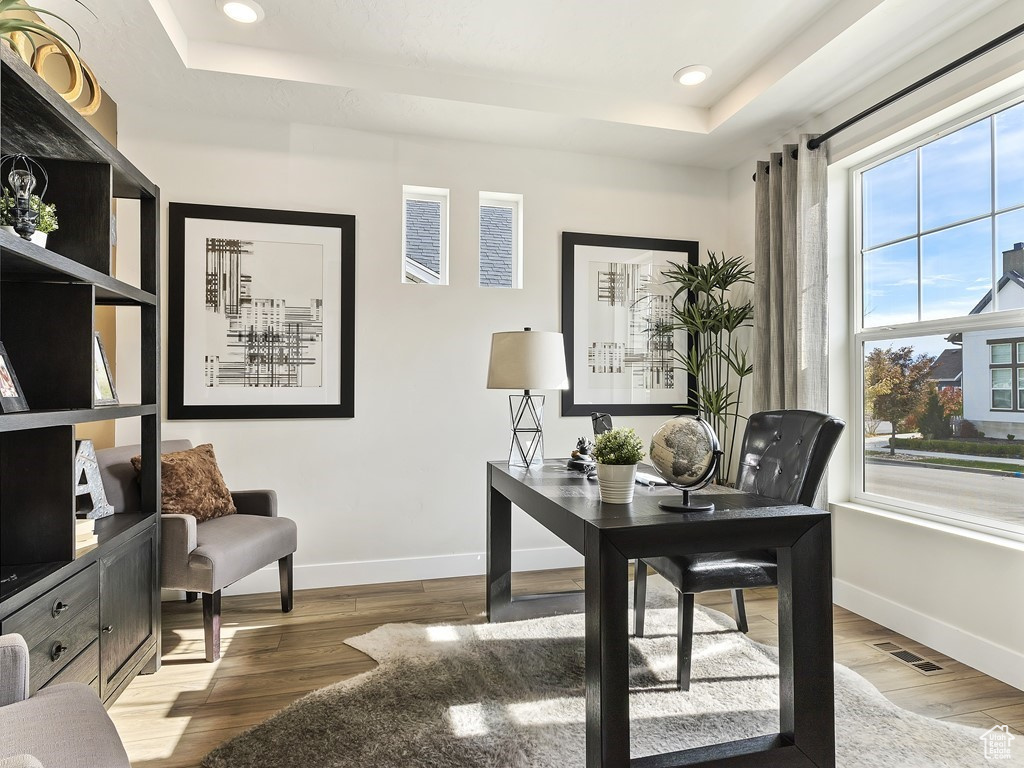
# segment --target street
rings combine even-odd
[[[955,503],[957,510],[1024,525],[1024,478],[1004,477],[918,465],[899,466],[891,464],[865,463],[865,491],[942,508],[951,508]]]

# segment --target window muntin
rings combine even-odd
[[[522,286],[522,194],[481,192],[479,198],[479,286],[486,287],[518,288]]]
[[[407,283],[438,285],[448,285],[448,190],[439,188],[403,186],[402,234],[402,259],[403,263],[402,282]]]
[[[970,124],[932,141],[860,172],[861,229],[858,233],[864,291],[860,321],[865,329],[915,321],[946,319],[969,314],[1005,273],[1005,253],[1024,240],[1024,130],[1024,103]],[[982,311],[1001,310],[1001,297],[997,294]]]

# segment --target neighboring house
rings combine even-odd
[[[1010,434],[1024,438],[1024,326],[994,331],[977,331],[951,336],[949,340],[962,343],[962,384],[964,395],[964,418],[989,437],[1004,438]],[[1024,243],[1016,243],[1013,249],[1004,252],[1004,272],[997,285],[997,305],[1000,310],[1024,308]],[[993,294],[990,290],[970,314],[976,314],[993,311]]]
[[[951,388],[958,389],[962,387],[963,369],[963,349],[957,348],[943,350],[934,364],[929,374],[929,380],[935,383],[936,387],[940,390]]]

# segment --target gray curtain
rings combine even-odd
[[[827,412],[828,374],[827,214],[827,149],[808,150],[805,143],[814,135],[802,135],[798,145],[784,145],[781,152],[771,153],[771,160],[757,162],[754,265],[755,285],[753,411],[796,408]]]

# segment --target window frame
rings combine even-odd
[[[523,195],[518,193],[505,193],[480,191],[478,199],[477,217],[478,229],[478,286],[484,288],[519,289],[523,288]],[[512,286],[505,286],[484,285],[480,282],[481,276],[480,271],[482,259],[481,209],[486,206],[491,207],[509,208],[513,211],[512,241]]]
[[[449,213],[450,190],[445,188],[407,185],[402,186],[401,219],[401,280],[402,284],[441,286],[449,285]],[[408,279],[410,260],[426,273],[430,270],[407,256],[406,250],[407,232],[407,203],[410,199],[414,201],[435,202],[440,203],[439,262],[438,283]]]
[[[999,309],[997,290],[993,296],[993,311],[973,315],[916,321],[882,326],[864,326],[862,174],[897,157],[1024,102],[1024,91],[1019,91],[999,101],[968,112],[938,129],[904,142],[849,168],[849,221],[848,240],[851,256],[849,264],[849,375],[850,411],[853,425],[857,425],[851,447],[849,499],[853,503],[919,518],[1019,542],[1024,542],[1024,524],[1014,524],[971,513],[871,493],[864,490],[865,476],[863,426],[865,422],[864,384],[865,362],[864,347],[869,343],[928,336],[947,335],[951,332],[994,331],[1024,325],[1024,309]],[[983,216],[950,223],[933,231],[940,231],[982,218],[995,218],[1001,214],[1024,207],[1017,205],[1001,209],[995,209],[996,180],[995,167],[997,152],[993,151],[990,156],[993,167],[991,178],[992,210]],[[998,287],[998,260],[993,242],[992,285]],[[920,230],[922,204],[919,192],[918,231],[900,240],[923,237],[926,233]],[[891,244],[887,242],[872,245],[870,251]],[[918,284],[918,318],[922,311]]]

